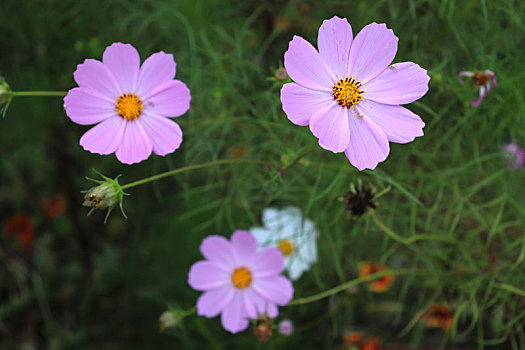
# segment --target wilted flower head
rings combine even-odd
[[[266,316],[260,316],[256,319],[255,324],[254,335],[256,339],[258,339],[261,343],[265,344],[269,338],[273,336],[272,325],[270,318]]]
[[[221,314],[221,321],[224,328],[233,334],[248,328],[249,323],[248,319],[257,319],[260,314],[273,318],[278,315],[277,305],[284,306],[293,298],[293,287],[290,281],[281,275],[284,268],[284,261],[282,253],[276,247],[267,247],[259,251],[257,242],[250,232],[238,230],[233,233],[230,241],[223,237],[213,235],[204,239],[200,247],[200,251],[206,259],[193,264],[189,272],[188,283],[194,289],[204,292],[197,301],[197,314],[210,318]]]
[[[292,321],[288,319],[283,319],[285,320],[280,321],[278,325],[279,334],[280,333],[284,335],[291,335],[293,332],[293,325]]]
[[[17,236],[19,243],[22,248],[27,248],[33,240],[34,236],[34,224],[32,219],[27,213],[21,212],[14,216],[7,219],[4,229],[4,234],[7,236]]]
[[[283,85],[281,92],[281,98],[283,109],[292,123],[303,126],[309,125],[311,131],[319,140],[319,146],[335,153],[344,152],[351,164],[360,170],[373,169],[389,155],[389,142],[404,143],[410,142],[419,136],[423,136],[423,128],[425,124],[420,117],[400,105],[412,102],[422,97],[428,90],[429,77],[424,69],[412,62],[390,64],[396,55],[398,39],[390,29],[384,24],[373,23],[366,26],[353,38],[351,26],[346,19],[334,17],[323,22],[318,34],[318,51],[309,43],[300,37],[294,36],[284,57],[284,63],[287,73],[296,82]]]
[[[491,90],[495,88],[497,84],[495,74],[490,70],[486,70],[483,72],[461,71],[458,75],[458,79],[460,84],[464,84],[462,77],[471,77],[474,85],[477,88],[479,88],[479,95],[478,99],[471,100],[471,105],[474,107],[478,106],[485,97]]]
[[[507,167],[510,169],[516,169],[525,165],[525,150],[515,143],[509,143],[502,146],[502,150],[505,154],[507,161]]]
[[[350,186],[350,190],[344,198],[345,205],[345,209],[349,211],[351,215],[358,218],[365,214],[368,210],[377,208],[378,204],[373,201],[375,194],[375,188],[364,186],[360,178],[356,186],[353,182]]]
[[[388,266],[374,262],[362,262],[358,264],[359,270],[359,277],[362,278],[367,277],[370,275],[384,271],[386,271],[390,268]],[[394,276],[388,274],[375,280],[365,282],[365,284],[369,284],[370,290],[377,292],[383,292],[387,290],[394,281]]]
[[[285,68],[281,67],[274,72],[274,78],[278,81],[284,82],[285,81],[288,79],[288,75]]]
[[[275,246],[284,254],[285,267],[291,279],[296,280],[301,276],[303,272],[308,270],[311,264],[317,262],[317,240],[319,233],[312,220],[303,218],[300,208],[295,207],[288,207],[281,210],[273,208],[268,208],[263,211],[262,218],[264,227],[252,227],[250,229],[260,246]]]
[[[427,327],[441,327],[444,331],[448,331],[453,321],[454,314],[449,307],[447,303],[443,302],[444,303],[433,303],[429,306],[427,310],[421,314],[420,319],[426,323]]]
[[[87,191],[83,191],[84,194],[85,192],[83,206],[92,208],[88,215],[95,209],[104,209],[108,208],[108,211],[105,220],[106,221],[114,207],[119,204],[122,213],[126,218],[126,216],[123,210],[123,197],[126,195],[118,181],[119,175],[114,179],[109,178],[101,174],[99,174],[103,179],[105,181],[86,178],[98,184],[98,186],[93,187]]]
[[[97,124],[82,136],[80,143],[85,150],[103,155],[115,153],[119,161],[126,164],[141,162],[149,157],[152,151],[161,156],[174,152],[182,143],[182,132],[178,124],[168,118],[181,116],[187,112],[190,106],[190,91],[183,82],[175,79],[176,65],[172,55],[161,52],[153,54],[140,65],[140,57],[136,49],[131,44],[114,43],[105,50],[102,61],[87,59],[78,66],[73,76],[79,87],[70,90],[64,100],[64,105],[67,116],[74,122],[83,125]]]

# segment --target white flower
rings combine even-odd
[[[249,230],[254,236],[261,247],[270,246],[276,246],[283,254],[285,258],[285,268],[292,280],[296,280],[301,276],[303,272],[308,270],[311,264],[315,263],[318,257],[317,248],[317,240],[319,233],[312,220],[307,218],[303,220],[303,217],[300,209],[296,207],[287,207],[281,210],[273,208],[268,208],[263,211],[262,219],[264,227],[253,227]]]

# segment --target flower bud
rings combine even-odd
[[[254,334],[255,338],[259,340],[261,343],[265,344],[268,340],[268,339],[272,337],[273,333],[272,330],[272,326],[270,318],[266,316],[260,316],[256,319],[255,323],[255,327]]]
[[[172,310],[168,310],[168,311],[163,312],[159,318],[159,328],[160,332],[164,332],[168,329],[172,329],[176,328],[181,325],[180,324],[182,319],[177,311]]]
[[[118,204],[124,217],[126,217],[122,207],[123,197],[128,193],[124,193],[122,188],[118,181],[120,175],[113,179],[107,177],[101,174],[99,174],[104,180],[96,180],[88,178],[87,179],[98,184],[97,186],[85,191],[83,206],[90,207],[92,208],[88,215],[95,209],[102,209],[109,208],[105,218],[104,223],[106,222],[113,208]]]
[[[97,209],[101,209],[113,207],[118,201],[118,190],[113,184],[109,183],[104,183],[98,186],[93,187],[85,194],[84,199],[83,206],[90,207]]]
[[[10,99],[12,95],[12,92],[10,87],[7,83],[3,77],[0,77],[0,105],[4,105],[3,104],[8,102]]]

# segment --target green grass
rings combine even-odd
[[[412,344],[467,347],[475,349],[525,349],[525,277],[524,272],[525,238],[524,171],[507,169],[499,147],[511,139],[525,146],[525,74],[523,60],[525,43],[524,2],[510,0],[302,1],[103,1],[29,0],[0,2],[0,70],[14,90],[68,90],[74,86],[72,71],[86,58],[100,59],[105,46],[117,41],[133,43],[143,58],[160,50],[175,54],[177,77],[191,88],[192,104],[189,113],[177,120],[185,134],[181,149],[164,158],[155,156],[135,166],[122,165],[114,156],[100,156],[83,151],[77,142],[88,127],[73,124],[63,113],[61,98],[15,97],[2,123],[0,211],[3,220],[22,210],[35,217],[35,242],[29,250],[21,251],[8,236],[0,237],[0,349],[193,349],[201,348],[338,349],[345,331],[358,330],[381,337],[384,344]],[[268,79],[283,62],[283,56],[293,35],[300,35],[315,44],[320,23],[335,15],[348,18],[355,35],[366,23],[385,22],[400,39],[395,62],[414,61],[430,72],[430,90],[423,98],[407,107],[425,120],[425,136],[405,145],[391,144],[391,155],[373,171],[357,172],[342,154],[334,154],[318,147],[279,177],[282,154],[292,159],[309,150],[316,140],[307,127],[294,126],[282,111],[278,84]],[[296,298],[307,297],[356,278],[358,261],[379,261],[397,269],[414,269],[418,273],[399,276],[387,293],[371,294],[365,286],[356,294],[342,292],[314,302],[280,308],[280,316],[292,319],[297,331],[290,337],[275,335],[267,345],[258,344],[249,330],[234,336],[223,330],[219,320],[188,316],[182,328],[162,334],[158,332],[158,316],[169,307],[192,308],[198,296],[186,283],[189,267],[201,257],[198,248],[203,238],[213,233],[228,236],[236,229],[258,226],[264,207],[299,206],[320,230],[319,262],[294,284]],[[124,203],[128,221],[115,211],[104,226],[104,213],[96,212],[88,218],[79,192],[92,186],[84,177],[94,177],[92,167],[111,177],[121,174],[124,184],[167,170],[230,157],[233,148],[245,148],[244,158],[265,161],[267,165],[238,163],[187,172],[129,190]],[[378,200],[377,217],[405,243],[391,238],[367,215],[358,220],[349,219],[340,199],[359,178],[389,192]],[[478,93],[470,83],[459,85],[455,76],[461,70],[492,69],[497,75],[498,85],[476,109],[469,104]],[[425,328],[415,316],[431,303],[447,301],[456,313],[450,332]],[[67,201],[67,213],[54,221],[44,218],[37,200],[60,192]],[[287,32],[272,27],[272,18],[285,17],[291,26]]]

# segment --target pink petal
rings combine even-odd
[[[166,117],[177,117],[186,113],[190,107],[190,99],[191,101],[190,91],[184,83],[178,80],[171,80],[163,83],[155,89],[147,93],[143,99],[144,101],[144,112],[151,112],[158,115]]]
[[[486,96],[487,95],[489,91],[485,86],[481,86],[479,89],[479,95],[478,99],[472,100],[471,99],[471,104],[473,107],[477,107]]]
[[[124,94],[135,92],[135,89],[139,74],[140,64],[140,57],[136,49],[131,44],[113,43],[111,46],[107,47],[103,55],[103,62],[111,71],[115,77],[121,89]]]
[[[379,126],[385,133],[389,141],[399,143],[405,143],[413,141],[417,137],[424,135],[423,130],[425,124],[420,117],[409,110],[401,106],[387,105],[371,101],[365,100],[359,103],[357,107],[358,111]]]
[[[144,113],[140,118],[140,122],[151,142],[153,151],[156,155],[164,156],[178,149],[182,141],[182,131],[177,123],[167,118],[148,113]]]
[[[350,57],[350,68],[349,73],[357,80],[366,83],[381,73],[392,61],[397,51],[398,38],[394,34],[392,30],[387,28],[385,24],[371,23],[362,29],[355,38],[351,48]]]
[[[192,265],[189,273],[188,282],[193,289],[203,291],[221,287],[225,285],[231,285],[231,277],[229,272],[223,266],[211,261],[206,260],[202,261],[199,261]]]
[[[253,260],[256,255],[258,247],[257,241],[250,232],[243,230],[236,230],[233,234],[231,238],[231,243],[237,259],[237,264],[250,268]]]
[[[226,286],[208,291],[204,293],[198,298],[196,306],[197,306],[197,315],[208,317],[208,318],[217,316],[231,301],[236,291],[231,285],[226,285]]]
[[[257,293],[252,292],[251,294],[247,291],[251,291],[252,290],[248,288],[244,290],[243,289],[242,294],[243,304],[245,312],[248,318],[252,318],[253,319],[257,318],[257,313],[255,300],[253,300],[253,296],[258,296]],[[259,296],[260,301],[264,301]]]
[[[278,310],[277,306],[273,303],[269,302],[267,308],[268,317],[273,318],[277,317],[278,315]]]
[[[286,278],[282,276],[278,275],[273,277],[265,278],[260,278],[254,279],[252,286],[254,290],[258,293],[264,298],[273,303],[283,306],[287,304],[293,297],[293,287],[291,282]]]
[[[200,250],[204,257],[209,260],[213,261],[226,267],[232,268],[235,264],[234,253],[231,243],[226,238],[219,236],[213,235],[205,238],[201,243]]]
[[[263,314],[266,310],[267,301],[264,299],[256,292],[250,286],[243,291],[244,294],[245,308],[249,318],[256,318],[258,314]],[[256,314],[253,316],[254,308]],[[247,305],[248,303],[252,305]],[[252,306],[253,305],[253,309]]]
[[[307,88],[322,91],[331,91],[337,79],[320,55],[312,45],[301,37],[295,36],[290,43],[289,47],[284,56],[284,62],[285,68],[289,76],[297,83]]]
[[[364,99],[367,99],[386,104],[398,105],[412,102],[424,96],[428,89],[428,83],[431,78],[427,75],[427,71],[416,64],[411,62],[393,64],[394,68],[388,67],[379,75],[364,85],[362,89],[366,91],[363,95]]]
[[[457,78],[460,84],[464,84],[462,77],[466,76],[467,77],[472,77],[474,74],[474,72],[468,71],[461,71],[460,73],[459,71]]]
[[[349,55],[353,39],[352,29],[346,18],[342,19],[336,16],[329,20],[325,20],[319,29],[318,36],[318,43],[319,53],[334,74],[339,78],[345,78],[348,74]]]
[[[121,95],[121,91],[115,78],[115,77],[108,67],[98,60],[90,59],[86,59],[83,63],[78,65],[77,69],[74,73],[74,78],[79,87],[96,91],[114,101]]]
[[[117,159],[125,164],[131,164],[140,162],[148,158],[152,151],[152,145],[146,133],[140,123],[138,119],[131,121],[125,121],[126,128],[125,128],[121,143],[116,152]]]
[[[115,102],[96,91],[85,88],[73,88],[68,93],[64,99],[65,110],[68,117],[74,122],[78,124],[85,125],[95,124],[113,116],[117,116],[115,109]]]
[[[86,132],[80,139],[80,144],[84,149],[93,153],[103,154],[104,155],[113,153],[117,150],[121,143],[126,125],[126,121],[122,118],[117,116],[106,119]]]
[[[172,54],[166,54],[165,52],[161,51],[150,56],[141,66],[136,91],[139,96],[145,96],[148,92],[153,90],[166,81],[174,80],[176,69],[176,64]]]
[[[259,278],[274,276],[280,274],[284,269],[284,259],[283,255],[280,250],[274,247],[266,247],[257,253],[257,255],[252,266],[252,270],[254,277]]]
[[[344,151],[349,143],[350,133],[348,119],[348,109],[340,105],[334,101],[329,105],[317,111],[312,117],[310,121],[310,129],[315,136],[319,139],[319,145],[323,148],[331,151],[335,153]]]
[[[223,327],[227,330],[232,333],[236,333],[240,331],[244,330],[248,327],[249,323],[246,313],[244,309],[242,292],[237,291],[228,304],[224,309],[221,316],[221,320]]]
[[[304,126],[308,125],[311,118],[316,111],[331,104],[334,100],[332,94],[322,91],[307,89],[296,83],[288,83],[283,85],[281,92],[281,100],[284,112],[286,113],[289,120],[294,124]]]
[[[354,112],[349,115],[350,133],[350,142],[347,149],[345,150],[345,154],[352,165],[356,167],[360,170],[368,169],[374,169],[378,163],[385,160],[389,152],[389,146],[387,137],[381,128],[372,121],[366,116],[359,116]]]

